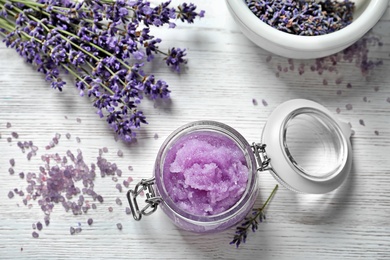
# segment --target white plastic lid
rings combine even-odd
[[[278,181],[291,190],[304,193],[321,194],[329,192],[340,186],[346,178],[351,169],[352,163],[352,149],[350,141],[351,129],[347,123],[341,122],[334,118],[330,111],[318,103],[309,100],[299,99],[295,99],[286,102],[277,107],[270,116],[266,125],[263,130],[262,139],[262,143],[267,145],[266,150],[268,157],[271,158],[270,165],[270,171]]]

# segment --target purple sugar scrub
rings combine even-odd
[[[257,182],[256,165],[253,153],[249,144],[238,132],[226,125],[212,121],[197,121],[183,126],[172,133],[164,142],[157,156],[155,167],[154,188],[156,196],[162,200],[159,205],[169,218],[178,226],[183,229],[196,232],[217,232],[228,228],[236,224],[244,218],[252,207],[257,195]]]
[[[235,204],[240,198],[245,190],[248,178],[248,170],[244,154],[235,142],[226,136],[219,133],[209,132],[194,132],[183,137],[174,144],[169,150],[165,158],[163,173],[163,181],[167,191],[173,201],[183,210],[191,214],[198,215],[214,215],[225,211]]]

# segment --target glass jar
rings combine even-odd
[[[352,158],[352,151],[349,139],[351,132],[350,126],[334,118],[326,108],[313,101],[299,99],[286,102],[276,108],[271,115],[263,131],[261,142],[250,145],[243,136],[234,129],[224,124],[213,121],[198,121],[187,124],[174,131],[164,142],[157,155],[153,177],[137,184],[134,190],[129,190],[127,195],[133,216],[138,221],[145,215],[149,215],[155,211],[159,205],[168,217],[178,226],[183,229],[196,232],[217,232],[233,226],[242,220],[252,208],[258,193],[258,172],[269,171],[283,185],[293,191],[308,193],[325,193],[337,189],[346,178],[351,168]],[[146,204],[140,209],[137,197],[146,189]]]

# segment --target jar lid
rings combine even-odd
[[[340,186],[346,178],[351,169],[352,161],[352,150],[350,141],[351,131],[349,124],[340,121],[333,117],[330,111],[318,103],[309,100],[299,99],[294,99],[286,102],[277,107],[271,114],[263,130],[261,142],[266,145],[266,156],[270,159],[268,168],[275,178],[285,186],[290,189],[299,192],[319,194],[330,192]]]

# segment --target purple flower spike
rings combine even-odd
[[[117,135],[124,140],[130,142],[136,137],[136,130],[143,124],[147,124],[146,118],[142,112],[137,109],[145,94],[153,99],[169,97],[168,83],[160,79],[154,79],[153,74],[147,75],[141,68],[145,60],[150,63],[156,55],[163,55],[168,65],[179,71],[181,65],[186,63],[184,50],[173,48],[166,54],[158,48],[162,40],[150,34],[150,27],[166,26],[170,28],[176,28],[175,21],[180,20],[184,22],[193,23],[195,19],[204,16],[204,11],[198,12],[196,5],[184,3],[176,7],[171,7],[171,1],[161,2],[153,6],[149,1],[133,0],[102,1],[90,0],[83,1],[71,0],[59,1],[40,0],[36,2],[16,1],[5,1],[0,11],[0,30],[5,37],[3,41],[7,47],[13,48],[28,62],[35,65],[38,71],[44,74],[45,79],[50,82],[51,87],[60,91],[65,87],[66,82],[62,80],[61,74],[65,73],[74,77],[79,96],[90,96],[99,117],[104,118]],[[7,123],[8,129],[12,125]],[[17,139],[16,133],[12,136]],[[7,141],[12,142],[11,138]]]

